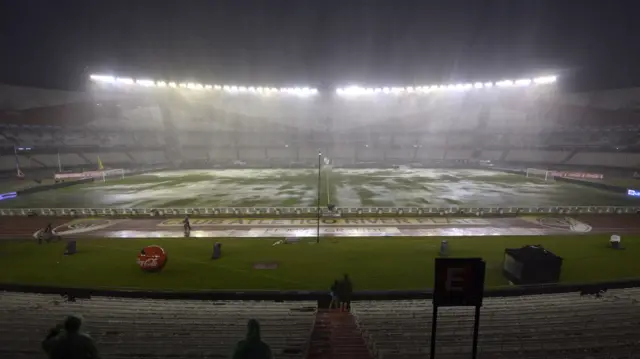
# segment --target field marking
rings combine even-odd
[[[304,237],[314,237],[319,234],[321,236],[333,235],[349,237],[366,236],[395,236],[402,235],[402,232],[396,227],[322,227],[318,233],[317,228],[285,228],[279,227],[277,228],[253,228],[248,231],[249,236],[254,236],[258,237],[263,236],[281,236]]]
[[[570,217],[556,217],[534,216],[523,216],[522,219],[528,222],[534,223],[542,227],[554,229],[558,230],[569,231],[579,233],[584,233],[591,232],[593,228],[588,224],[575,219]]]
[[[401,226],[487,226],[492,224],[493,222],[487,219],[481,218],[457,218],[435,217],[431,218],[427,217],[403,218],[322,218],[319,223],[324,226],[332,226],[347,227],[351,226],[362,227]],[[269,218],[195,218],[190,220],[191,226],[206,226],[243,227],[247,226],[251,227],[270,226],[293,226],[312,227],[318,224],[317,219],[305,218],[291,218],[287,219]],[[158,227],[183,227],[182,219],[173,218],[165,220],[157,224]]]

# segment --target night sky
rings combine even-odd
[[[321,0],[311,1],[247,0],[209,1],[117,0],[0,0],[0,83],[67,89],[79,89],[90,72],[109,72],[126,75],[215,83],[260,84],[280,86],[310,85],[322,88],[354,83],[377,85],[398,85],[499,79],[557,73],[581,89],[640,85],[640,1],[626,0],[471,0],[467,1],[449,0]]]

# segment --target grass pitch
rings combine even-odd
[[[319,185],[317,169],[255,169],[167,171],[97,182],[27,195],[3,202],[3,207],[39,208],[44,207],[67,208],[79,207],[90,208],[115,207],[133,208],[154,207],[174,208],[182,207],[314,207],[319,199],[322,207],[330,203],[343,207],[388,207],[459,206],[528,206],[585,205],[635,205],[639,200],[622,195],[578,185],[561,182],[551,183],[518,175],[479,169],[337,169],[325,167],[321,172]]]
[[[351,274],[357,290],[422,289],[433,287],[433,260],[438,254],[440,238],[322,238],[319,245],[314,240],[291,244],[273,245],[276,239],[100,239],[82,240],[78,242],[79,253],[69,257],[62,256],[64,243],[36,245],[33,241],[0,241],[0,282],[62,286],[160,289],[171,290],[276,289],[325,290],[335,278],[345,273]],[[561,281],[567,283],[614,280],[640,276],[640,236],[623,237],[624,250],[617,251],[607,248],[609,238],[605,235],[572,236],[464,237],[449,239],[452,257],[483,257],[487,262],[486,286],[491,287],[508,285],[501,273],[504,248],[516,248],[528,244],[539,244],[564,258]],[[150,244],[159,244],[168,252],[169,262],[161,273],[144,273],[137,267],[136,260],[139,249]],[[209,260],[214,242],[222,242],[223,257],[217,261]],[[253,264],[258,262],[276,262],[280,267],[270,270],[253,270]]]

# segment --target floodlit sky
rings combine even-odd
[[[120,0],[98,1],[74,0],[5,0],[0,3],[0,82],[33,86],[74,89],[84,84],[89,73],[111,72],[135,77],[174,78],[178,77],[207,83],[268,84],[279,87],[309,85],[321,90],[352,82],[364,85],[468,82],[556,73],[584,87],[640,85],[640,22],[635,14],[640,13],[640,1],[634,0],[362,0],[205,0]]]

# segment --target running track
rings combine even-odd
[[[527,217],[528,219],[511,217],[503,218],[481,218],[479,223],[455,224],[431,223],[427,225],[415,224],[410,225],[390,222],[368,225],[321,225],[322,236],[477,236],[500,235],[534,235],[592,233],[633,233],[640,234],[640,215],[584,215],[566,217]],[[69,218],[35,217],[1,217],[0,222],[0,239],[11,239],[32,238],[36,231],[51,223],[58,233],[67,238],[103,238],[184,237],[183,228],[174,221],[171,225],[160,225],[170,218],[156,219],[105,219],[76,220],[74,225],[68,226],[73,220]],[[191,237],[271,237],[316,236],[316,226],[307,224],[273,224],[268,220],[254,220],[254,223],[241,225],[215,224],[192,225]]]

